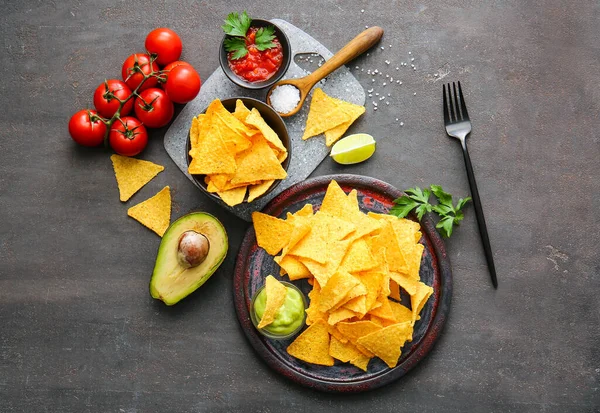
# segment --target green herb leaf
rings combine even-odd
[[[224,40],[224,45],[227,52],[234,52],[231,58],[233,60],[235,60],[245,56],[248,52],[244,38],[236,37],[232,37]]]
[[[440,233],[443,237],[448,238],[451,236],[453,228],[453,217],[449,216],[446,216],[441,219],[436,226],[437,229],[440,229]]]
[[[403,218],[405,217],[414,209],[420,221],[427,212],[435,212],[439,215],[440,219],[436,227],[443,237],[450,237],[452,233],[454,225],[458,225],[464,218],[462,209],[471,198],[469,197],[459,199],[456,208],[453,204],[452,195],[444,191],[440,185],[430,185],[431,192],[427,189],[422,189],[418,187],[408,189],[405,191],[406,195],[394,200],[394,206],[390,209],[390,214]],[[434,194],[438,202],[436,205],[429,204],[430,193]]]
[[[230,13],[225,20],[225,25],[222,26],[222,28],[227,35],[234,36],[238,36],[245,37],[248,30],[251,24],[251,20],[246,11],[245,11],[240,15],[237,13]]]
[[[413,200],[407,196],[403,196],[395,200],[394,201],[394,206],[390,209],[390,214],[394,215],[400,218],[404,218],[409,214],[411,210],[418,206],[418,203]]]
[[[256,47],[259,51],[263,51],[270,48],[277,46],[273,41],[275,38],[274,32],[275,30],[274,26],[268,26],[266,27],[262,27],[257,30],[255,36],[255,43]]]
[[[430,187],[433,193],[436,197],[438,200],[439,204],[445,205],[451,207],[452,209],[452,195],[444,191],[441,186],[437,185],[431,185]]]

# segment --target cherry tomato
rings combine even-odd
[[[74,141],[81,145],[91,147],[100,145],[103,141],[107,129],[105,124],[99,119],[93,119],[97,112],[93,110],[80,110],[71,117],[68,127],[70,135]]]
[[[164,66],[179,59],[182,51],[182,43],[180,38],[173,30],[166,28],[157,28],[148,34],[145,41],[145,47],[148,52],[157,54],[156,62],[161,66]]]
[[[93,99],[94,105],[100,115],[105,118],[110,119],[115,114],[121,104],[118,99],[123,100],[127,99],[132,93],[130,88],[121,80],[112,79],[106,81],[96,89]],[[133,109],[133,99],[131,99],[122,107],[120,114],[122,116],[128,115]]]
[[[150,64],[150,57],[146,54],[137,53],[128,57],[123,64],[122,69],[122,78],[131,90],[135,90],[143,80],[145,76],[138,71],[141,70],[146,76],[152,72],[157,72],[159,68],[155,61]],[[155,87],[158,82],[157,77],[150,77],[144,82],[139,91],[141,91],[153,87]]]
[[[186,103],[194,99],[199,93],[201,86],[201,79],[197,72],[190,66],[181,65],[171,69],[165,87],[167,94],[172,101],[176,103]]]
[[[110,146],[119,154],[125,156],[134,156],[140,153],[146,147],[148,140],[148,135],[146,129],[137,118],[127,116],[115,121],[112,126],[109,135]]]
[[[140,121],[146,126],[152,128],[159,128],[168,124],[171,120],[174,114],[174,106],[164,90],[157,88],[152,88],[143,91],[135,101],[135,114]]]
[[[175,61],[165,66],[162,70],[162,74],[161,79],[162,77],[163,81],[161,81],[160,85],[164,90],[166,87],[166,80],[168,79],[168,75],[173,68],[180,66],[185,66],[193,68],[189,63],[182,61]]]

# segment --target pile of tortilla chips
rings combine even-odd
[[[334,359],[350,363],[366,371],[370,358],[377,356],[391,368],[397,365],[404,342],[412,340],[413,326],[434,289],[420,281],[419,270],[424,246],[419,243],[421,234],[419,223],[392,216],[372,213],[364,214],[359,209],[356,189],[346,195],[336,181],[331,181],[319,211],[315,214],[310,203],[294,214],[288,213],[286,221],[256,211],[252,216],[258,244],[272,255],[280,254],[273,259],[281,266],[280,275],[287,274],[291,281],[306,278],[314,287],[309,294],[310,306],[306,311],[308,328],[287,348],[289,354],[306,362],[329,366],[334,365]],[[410,303],[401,303],[400,289],[404,289],[410,298]]]
[[[339,99],[333,98],[327,95],[318,87],[313,94],[305,129],[302,139],[305,140],[311,137],[324,133],[327,147],[332,145],[341,138],[353,122],[365,112],[364,106],[352,104]]]
[[[209,106],[205,113],[193,118],[190,133],[191,148],[190,153],[192,160],[188,169],[189,174],[206,175],[204,179],[209,192],[218,194],[225,203],[232,206],[242,203],[248,194],[247,202],[251,202],[266,192],[275,180],[287,178],[287,174],[281,164],[288,156],[287,150],[278,136],[264,120],[256,108],[249,110],[241,101],[237,99],[235,113],[231,113],[223,106],[220,100],[216,99]]]

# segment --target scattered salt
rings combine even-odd
[[[404,122],[400,122],[400,126],[404,126]]]
[[[290,112],[295,109],[300,101],[300,93],[299,89],[292,85],[282,85],[275,88],[272,92],[270,97],[270,101],[271,105],[277,112],[285,114]]]

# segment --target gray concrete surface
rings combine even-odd
[[[365,88],[373,83],[367,69],[394,71],[398,62],[409,61],[408,67],[397,72],[404,85],[389,89],[391,103],[374,112],[372,105],[351,130],[374,134],[380,144],[374,158],[358,166],[342,167],[325,160],[313,175],[346,172],[373,176],[403,188],[439,183],[454,195],[467,195],[468,186],[458,144],[446,137],[441,126],[441,82],[461,79],[474,126],[470,148],[494,251],[500,288],[491,289],[472,209],[447,245],[453,265],[455,290],[451,315],[441,339],[430,356],[402,380],[376,391],[357,395],[328,395],[301,388],[272,372],[253,352],[238,326],[232,303],[231,279],[237,250],[247,225],[208,200],[178,170],[162,148],[163,129],[155,131],[143,157],[165,165],[167,169],[126,204],[119,203],[108,151],[79,148],[68,138],[67,121],[73,112],[91,105],[92,91],[103,79],[118,76],[121,63],[130,53],[142,50],[146,32],[163,24],[179,32],[184,41],[184,57],[205,77],[215,70],[221,20],[228,12],[245,6],[228,2],[104,2],[3,2],[0,18],[1,55],[0,184],[0,412],[322,412],[598,412],[600,404],[600,273],[598,212],[600,208],[600,80],[600,4],[596,1],[458,1],[282,2],[270,0],[246,5],[252,16],[284,19],[308,32],[333,51],[368,25],[381,25],[386,31],[382,46],[351,65]],[[172,309],[151,300],[147,288],[160,238],[125,216],[127,207],[151,196],[167,183],[173,190],[173,219],[197,208],[214,214],[225,223],[230,239],[230,253],[221,268],[204,287]],[[409,57],[414,57],[417,70],[411,70]]]

